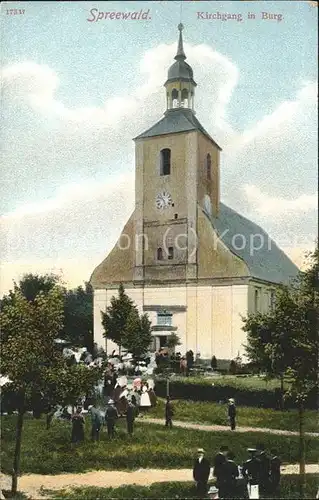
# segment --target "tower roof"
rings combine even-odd
[[[133,140],[171,134],[175,134],[181,132],[187,132],[197,130],[201,132],[216,145],[219,150],[221,150],[220,146],[216,143],[201,124],[192,111],[192,110],[185,108],[178,108],[167,110],[163,118],[150,128],[141,134],[134,138]]]
[[[181,23],[178,25],[179,33],[180,31],[179,35],[178,48],[177,53],[175,57],[175,60],[181,60],[186,59],[186,56],[184,52],[183,45],[182,31],[184,27]]]
[[[179,36],[177,52],[175,56],[175,62],[171,66],[168,71],[168,76],[165,85],[169,82],[179,80],[192,82],[195,87],[197,85],[193,79],[193,71],[190,65],[185,62],[186,57],[183,46],[183,39],[182,35],[183,25],[180,23],[178,26],[179,32]]]

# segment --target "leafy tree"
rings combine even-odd
[[[83,286],[68,290],[63,286],[64,308],[64,326],[58,336],[69,341],[75,346],[84,346],[92,353],[93,347],[93,290],[90,284],[86,282]],[[52,274],[41,275],[29,273],[23,276],[19,283],[14,282],[14,289],[1,300],[1,306],[11,301],[15,291],[19,290],[27,300],[32,302],[41,290],[46,294],[50,290],[57,285],[62,285],[59,276]]]
[[[175,332],[171,332],[173,333],[168,337],[167,344],[166,344],[169,349],[174,349],[181,344],[180,338],[178,336]]]
[[[24,415],[29,407],[38,413],[52,407],[56,404],[74,403],[87,387],[98,380],[101,376],[100,369],[91,369],[79,365],[69,366],[54,341],[63,327],[63,307],[64,293],[60,286],[55,285],[46,292],[42,290],[29,301],[18,287],[10,295],[10,299],[4,301],[0,315],[0,326],[2,334],[1,353],[1,372],[11,380],[10,387],[15,399],[15,406],[18,411],[16,440],[12,478],[12,493],[16,494],[20,462],[20,456]]]
[[[91,354],[93,350],[93,290],[90,284],[86,282],[84,286],[80,286],[73,290],[69,290],[65,292],[64,307],[64,327],[61,333],[61,337],[71,342],[75,347],[76,345],[85,346]]]
[[[118,292],[118,297],[113,296],[111,299],[111,305],[106,308],[106,312],[101,312],[102,318],[102,324],[104,328],[104,336],[114,342],[119,346],[119,350],[121,350],[122,341],[125,333],[127,323],[134,309],[134,305],[132,300],[127,295],[122,284],[120,284]]]
[[[2,308],[4,305],[9,304],[14,300],[15,292],[19,290],[26,299],[30,302],[34,301],[35,297],[42,291],[45,293],[48,293],[55,286],[61,282],[59,276],[52,274],[41,275],[29,273],[24,275],[18,283],[14,281],[13,284],[13,290],[10,290],[9,293],[2,298],[0,303]]]
[[[36,297],[41,291],[46,295],[55,286],[60,283],[60,277],[56,275],[52,274],[41,275],[29,273],[30,274],[25,274],[18,284],[14,282],[14,289],[15,291],[19,289],[24,296],[28,301],[34,301]]]
[[[319,342],[318,331],[319,309],[318,286],[319,271],[318,252],[318,247],[315,252],[309,256],[309,267],[304,273],[300,273],[298,280],[289,287],[282,287],[278,291],[274,310],[266,314],[255,316],[249,316],[244,321],[244,329],[247,333],[247,344],[246,349],[248,357],[267,373],[268,377],[287,377],[290,382],[284,394],[294,397],[299,409],[300,461],[300,498],[304,498],[305,468],[304,411],[304,404],[311,390],[318,386],[318,362]]]
[[[144,355],[149,349],[152,340],[151,329],[151,323],[148,318],[147,314],[139,315],[137,308],[134,306],[129,316],[124,330],[124,334],[122,338],[122,346],[134,355],[132,356],[137,359]]]

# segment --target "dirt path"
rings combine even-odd
[[[230,431],[230,428],[228,426],[214,425],[209,425],[192,423],[185,421],[177,421],[173,420],[173,426],[178,427],[197,430],[208,431]],[[271,434],[291,436],[294,435],[296,436],[300,434],[295,431],[282,430],[266,428],[250,427],[240,426],[242,427],[236,427],[236,432],[244,433],[247,432],[260,432],[264,433],[266,432]],[[164,425],[164,420],[150,417],[139,419],[139,422],[146,423],[160,424]],[[308,436],[319,437],[319,433],[311,432],[304,433]]]
[[[46,498],[41,494],[41,488],[54,490],[65,489],[69,487],[85,486],[106,487],[118,487],[122,485],[134,484],[148,486],[155,482],[178,481],[192,481],[192,469],[171,469],[167,470],[149,469],[141,469],[133,472],[115,471],[96,471],[79,474],[62,474],[54,476],[32,474],[28,475],[24,475],[19,478],[19,491],[22,491],[33,499],[42,499]],[[299,464],[291,464],[282,467],[282,474],[294,474],[299,472]],[[4,489],[10,489],[10,478],[1,474],[1,487]],[[317,464],[308,464],[306,467],[306,473],[319,473],[319,468]]]

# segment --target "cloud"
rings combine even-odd
[[[24,260],[32,256],[32,259],[46,259],[50,256],[54,261],[61,258],[65,259],[73,255],[75,259],[96,254],[107,253],[118,238],[119,229],[124,225],[134,208],[134,175],[118,175],[100,182],[88,181],[77,184],[65,186],[57,191],[55,196],[44,201],[23,206],[9,213],[2,217],[0,227],[2,235],[0,240],[2,261]]]
[[[258,187],[253,185],[244,185],[243,189],[247,197],[248,204],[252,204],[252,208],[262,215],[266,215],[277,216],[278,214],[286,216],[295,216],[302,212],[304,213],[317,210],[318,204],[318,195],[301,195],[295,199],[289,199],[281,197],[275,197],[262,193]]]

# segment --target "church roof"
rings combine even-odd
[[[198,120],[191,109],[183,108],[177,108],[173,109],[167,110],[163,118],[146,131],[134,138],[133,140],[171,134],[181,132],[185,132],[197,130],[202,132],[206,137],[212,141],[217,148],[221,151],[220,147],[207,132]]]
[[[268,282],[289,284],[299,273],[299,269],[275,243],[263,229],[256,224],[222,203],[220,203],[220,210],[218,216],[211,219],[212,224],[219,237],[229,249],[233,253],[244,260],[250,271],[252,277]]]

